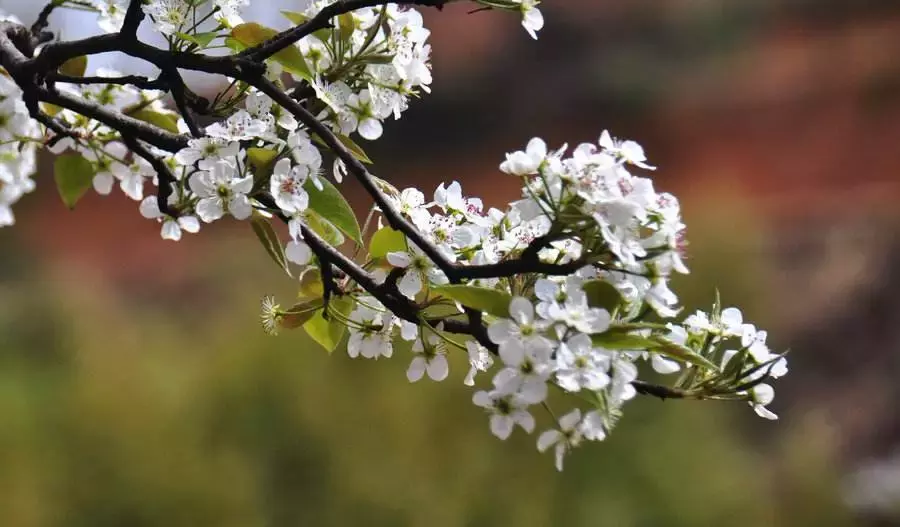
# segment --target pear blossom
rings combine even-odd
[[[415,355],[406,372],[407,377],[410,382],[416,382],[422,378],[427,373],[429,378],[437,382],[445,380],[449,373],[449,367],[446,355],[446,344],[435,335],[433,334],[427,338],[427,344],[423,342],[421,338],[417,339],[413,345],[412,350]]]
[[[200,231],[200,224],[196,216],[190,215],[175,217],[170,216],[161,212],[159,207],[157,198],[154,196],[148,196],[141,201],[140,208],[140,212],[142,216],[148,219],[155,219],[162,223],[161,233],[161,237],[166,240],[177,241],[181,239],[183,232],[196,233]]]
[[[377,358],[381,357],[390,358],[393,353],[391,334],[393,318],[392,314],[377,309],[372,305],[377,303],[372,299],[366,304],[361,303],[349,314],[349,319],[352,325],[348,327],[350,334],[347,348],[350,358],[361,356],[365,358]]]
[[[562,416],[559,421],[559,429],[554,429],[548,430],[542,433],[537,440],[537,447],[540,452],[544,452],[551,447],[554,447],[555,457],[555,465],[558,471],[562,471],[564,456],[573,448],[578,446],[582,439],[582,432],[579,426],[582,418],[580,409],[575,409],[570,412]]]
[[[626,162],[648,170],[655,170],[655,167],[645,164],[646,158],[643,148],[638,143],[629,140],[623,141],[614,140],[608,132],[604,130],[599,140],[599,145],[612,155],[620,158]]]
[[[520,395],[493,390],[494,391],[479,391],[474,394],[473,399],[474,404],[485,409],[490,415],[490,428],[492,433],[501,440],[505,440],[511,435],[513,428],[517,425],[529,434],[534,430],[535,424],[534,418],[527,410],[528,403],[524,401]]]
[[[398,283],[398,290],[405,296],[412,299],[429,283],[436,284],[446,283],[446,278],[425,253],[411,241],[407,243],[410,250],[406,252],[391,252],[386,255],[387,260],[392,266],[405,269]]]
[[[594,348],[589,336],[580,332],[559,345],[556,356],[556,380],[560,387],[570,392],[577,392],[582,389],[597,391],[606,387],[610,382],[610,378],[607,372],[610,365],[610,355],[604,350]]]
[[[541,332],[546,325],[541,321],[537,321],[534,316],[534,307],[528,299],[516,296],[512,299],[509,306],[510,318],[497,320],[488,327],[488,335],[492,342],[499,345],[501,351],[504,347],[517,345],[521,348],[527,342],[543,339]]]
[[[142,9],[146,15],[152,19],[157,30],[165,35],[171,35],[180,30],[184,24],[188,22],[188,13],[190,9],[190,3],[185,0],[154,0],[154,2],[142,5]]]
[[[465,345],[467,351],[470,368],[464,380],[464,384],[468,386],[474,386],[474,379],[476,374],[480,372],[487,372],[493,364],[493,359],[487,349],[480,344],[474,341],[467,341]]]
[[[198,172],[192,176],[189,181],[191,189],[200,199],[196,206],[197,214],[203,221],[208,223],[217,220],[227,212],[240,221],[246,219],[253,213],[247,194],[251,190],[253,183],[253,176],[237,177],[234,167],[226,162],[222,161],[215,164],[211,170]]]
[[[287,158],[282,158],[275,164],[270,181],[270,191],[278,207],[289,215],[303,211],[308,207],[309,197],[303,185],[309,174],[308,168],[304,165],[291,166],[291,160]]]
[[[541,138],[534,138],[529,141],[525,151],[518,151],[511,154],[507,154],[506,159],[500,166],[500,170],[509,174],[521,176],[527,175],[536,174],[546,158],[548,151],[546,143]]]

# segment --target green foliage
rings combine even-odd
[[[87,56],[82,55],[68,60],[61,65],[59,69],[59,72],[65,75],[76,77],[83,77],[86,70],[87,64]]]
[[[267,41],[276,35],[277,31],[254,22],[249,22],[234,27],[231,31],[231,37],[245,47],[251,47]],[[282,65],[286,71],[307,80],[312,80],[312,75],[300,50],[293,44],[272,55],[272,59]]]
[[[251,225],[255,234],[267,253],[277,265],[283,269],[289,276],[291,275],[290,266],[285,253],[284,247],[280,239],[271,224],[271,221],[258,213],[255,213],[251,219]]]
[[[362,245],[362,234],[354,212],[339,190],[327,180],[320,178],[319,180],[323,187],[321,191],[317,189],[311,180],[307,180],[304,187],[309,197],[309,208],[346,235],[358,245]]]
[[[599,307],[604,308],[611,312],[623,302],[623,298],[616,288],[609,282],[605,280],[589,280],[584,283],[582,287],[587,297],[590,307]]]
[[[336,247],[344,243],[345,239],[342,233],[335,225],[311,208],[304,211],[303,214],[306,224],[310,229],[321,237],[329,244]]]
[[[197,45],[201,48],[205,48],[218,36],[218,32],[214,31],[212,32],[205,32],[190,34],[176,32],[175,35],[182,39]]]
[[[96,170],[92,163],[79,154],[71,153],[58,156],[54,161],[54,177],[58,192],[63,202],[69,209],[73,209],[76,204],[91,187]]]
[[[400,232],[386,226],[375,232],[370,241],[369,246],[369,253],[372,258],[385,258],[389,252],[405,252],[407,249],[405,236]]]
[[[372,161],[363,149],[363,148],[350,138],[342,134],[334,133],[335,137],[339,140],[356,159],[363,163],[372,164]],[[323,146],[326,146],[323,140],[316,134],[311,134],[311,139],[315,142]]]
[[[633,333],[629,333],[622,329],[614,327],[605,332],[592,335],[591,339],[594,344],[611,350],[647,350],[662,354],[677,360],[713,370],[719,370],[717,366],[705,358],[695,353],[690,349],[664,338],[655,336],[645,337]]]
[[[178,124],[178,116],[175,112],[161,111],[155,111],[148,108],[141,104],[132,109],[125,109],[123,113],[137,119],[159,127],[172,133],[179,133]]]
[[[321,309],[314,314],[309,321],[304,324],[303,328],[312,340],[319,344],[329,353],[333,352],[341,343],[346,332],[346,325],[340,322],[340,318],[344,318],[348,316],[351,303],[348,299],[338,298],[333,298],[329,307],[329,319],[325,318]]]
[[[432,293],[458,302],[464,306],[500,317],[509,318],[509,305],[512,297],[506,293],[498,290],[466,285],[449,285],[432,288]]]

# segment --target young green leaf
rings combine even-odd
[[[372,164],[372,161],[361,147],[351,139],[344,135],[335,133],[335,136],[350,152],[357,160],[367,164]],[[315,142],[323,146],[326,146],[323,140],[316,134],[311,134],[311,139]]]
[[[713,370],[717,369],[715,365],[690,349],[660,337],[646,337],[620,329],[611,329],[606,332],[592,335],[591,338],[594,345],[600,347],[611,350],[630,350],[655,352],[677,360]]]
[[[148,108],[140,108],[130,111],[127,108],[124,113],[139,120],[152,124],[167,131],[174,133],[179,133],[178,124],[178,118],[177,114],[169,112],[160,112],[152,110]]]
[[[494,289],[463,285],[447,285],[430,289],[433,293],[453,300],[465,306],[503,318],[509,317],[509,307],[512,297],[507,293]]]
[[[338,16],[338,25],[340,33],[340,37],[343,42],[349,42],[355,30],[356,25],[352,13],[345,13]]]
[[[308,301],[298,303],[283,313],[279,320],[279,325],[284,328],[289,329],[294,329],[302,326],[320,311],[322,307],[322,298],[316,298]]]
[[[282,10],[281,13],[284,16],[292,23],[296,25],[300,25],[305,23],[310,19],[306,15],[297,12],[286,10]]]
[[[322,311],[320,308],[303,326],[303,328],[311,338],[330,353],[340,344],[346,331],[346,326],[332,315],[330,320],[326,320],[322,315]],[[330,309],[339,313],[345,317],[349,315],[352,304],[349,299],[342,297],[338,297],[331,300]]]
[[[610,350],[645,350],[659,345],[656,341],[640,335],[627,332],[621,330],[611,329],[602,333],[590,335],[594,346],[601,347]]]
[[[252,47],[267,41],[278,34],[276,30],[266,27],[254,22],[240,24],[232,29],[231,36],[245,46]],[[286,71],[304,79],[311,81],[312,75],[303,55],[295,45],[290,45],[273,55],[272,59],[281,64]]]
[[[390,252],[404,252],[407,250],[405,234],[386,226],[378,230],[372,237],[369,243],[369,253],[372,258],[384,258]]]
[[[252,169],[255,183],[260,184],[267,181],[273,170],[275,160],[279,153],[274,150],[255,147],[251,147],[246,150],[248,163]]]
[[[65,75],[76,77],[83,77],[87,66],[87,56],[82,55],[82,56],[73,57],[62,64],[59,69],[59,72]]]
[[[703,368],[715,371],[720,370],[717,366],[704,357],[698,354],[689,348],[663,338],[658,338],[656,346],[650,348],[650,350],[684,362],[690,363]]]
[[[284,251],[284,247],[268,219],[257,213],[255,213],[251,219],[251,225],[257,237],[270,257],[291,277],[290,267]]]
[[[330,245],[337,247],[344,243],[344,236],[338,228],[328,220],[313,210],[307,209],[304,213],[304,217],[309,228],[324,239]]]
[[[79,154],[72,153],[58,156],[54,163],[54,177],[59,194],[63,202],[69,209],[73,209],[75,205],[84,194],[91,188],[94,175],[96,171],[94,165]]]
[[[315,298],[322,297],[324,293],[324,288],[320,271],[314,268],[311,268],[305,272],[304,272],[300,280],[300,287],[298,293],[298,298]]]
[[[362,245],[362,234],[356,217],[349,204],[337,188],[327,180],[320,178],[323,187],[321,191],[317,189],[311,180],[307,180],[304,187],[309,197],[309,209],[314,211],[345,234],[358,245]]]
[[[218,32],[212,31],[214,32],[209,32],[197,33],[193,35],[178,32],[174,33],[177,37],[197,45],[202,48],[208,46],[210,42],[218,36]]]
[[[606,280],[588,280],[582,286],[587,298],[590,306],[604,308],[611,312],[623,302],[622,296],[616,288]]]

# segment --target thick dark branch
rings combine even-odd
[[[457,278],[467,280],[483,278],[510,277],[530,273],[538,273],[557,276],[571,274],[588,264],[583,260],[577,260],[562,264],[555,264],[543,262],[535,258],[520,258],[504,260],[494,264],[472,265],[454,265],[453,272]]]
[[[119,33],[122,39],[135,40],[137,39],[137,31],[144,17],[143,9],[141,8],[142,0],[130,0],[124,19],[122,26]]]
[[[47,82],[61,82],[81,85],[90,84],[100,84],[131,85],[137,88],[147,90],[158,90],[166,88],[166,83],[161,79],[150,79],[144,76],[130,75],[115,77],[89,76],[85,77],[72,76],[58,73],[51,73],[46,76]]]
[[[179,73],[177,68],[169,68],[164,70],[163,75],[172,95],[176,105],[184,120],[191,134],[195,137],[201,137],[205,135],[196,122],[191,114],[187,101],[187,89],[183,79]]]
[[[172,133],[119,112],[109,110],[93,102],[78,98],[42,87],[35,87],[36,93],[40,100],[73,110],[80,114],[100,122],[119,132],[122,136],[129,135],[169,152],[175,152],[187,146],[188,140],[186,136]]]

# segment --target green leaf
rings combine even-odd
[[[321,191],[316,188],[311,179],[307,179],[304,185],[309,197],[309,203],[308,208],[314,211],[340,230],[358,245],[362,245],[362,234],[354,212],[339,190],[332,183],[322,178],[318,178],[323,187]]]
[[[214,31],[210,32],[197,33],[193,35],[177,32],[174,34],[178,37],[182,39],[195,44],[202,48],[208,46],[210,42],[218,36],[218,32]]]
[[[382,54],[369,54],[363,56],[359,58],[359,62],[366,64],[391,64],[395,57],[394,55]]]
[[[346,331],[346,326],[332,315],[328,321],[322,315],[322,309],[315,312],[314,316],[303,325],[303,328],[312,339],[325,349],[329,353],[333,352],[341,342]],[[349,313],[352,306],[351,300],[345,297],[331,298],[331,309],[340,313],[346,317]]]
[[[355,30],[355,22],[352,13],[345,13],[338,16],[338,23],[340,39],[344,42],[349,42]]]
[[[302,326],[315,316],[322,307],[322,298],[318,298],[304,302],[301,302],[296,304],[282,314],[279,320],[279,326],[288,329],[294,329]]]
[[[656,352],[670,357],[676,359],[693,364],[700,367],[716,371],[720,370],[716,365],[687,347],[681,345],[670,341],[664,338],[658,338],[656,346],[650,349],[650,351]]]
[[[251,225],[254,232],[268,254],[290,277],[291,275],[289,264],[285,254],[284,248],[277,234],[274,230],[269,219],[255,212],[251,220]]]
[[[64,203],[69,209],[73,209],[78,200],[91,188],[95,170],[94,165],[79,154],[72,153],[58,156],[54,163],[54,177],[60,197]]]
[[[238,52],[242,51],[249,46],[246,46],[236,39],[231,37],[226,37],[224,40],[224,45],[234,51]]]
[[[305,23],[310,19],[306,15],[297,12],[286,10],[282,10],[281,13],[284,16],[292,23],[296,25],[300,25]]]
[[[315,298],[322,297],[324,293],[324,288],[320,271],[314,268],[310,268],[305,272],[304,272],[300,280],[300,288],[298,293],[298,297],[303,298]]]
[[[264,148],[253,147],[247,149],[247,160],[253,172],[255,182],[259,183],[268,179],[272,172],[274,167],[274,162],[278,155],[278,151]]]
[[[591,335],[592,342],[596,346],[611,350],[646,350],[657,346],[657,342],[649,338],[639,335],[620,330],[612,329],[602,333]]]
[[[151,110],[148,108],[140,108],[135,110],[130,111],[126,109],[124,113],[139,120],[146,122],[173,133],[179,133],[178,124],[178,118],[177,114],[169,112],[160,112]]]
[[[718,369],[715,365],[689,348],[680,345],[661,337],[646,337],[620,329],[611,329],[603,333],[591,335],[592,341],[595,346],[611,350],[630,350],[655,352],[677,360],[705,368],[714,370]]]
[[[588,299],[588,304],[592,307],[600,307],[612,311],[623,302],[623,298],[617,289],[611,284],[604,280],[590,280],[581,285]]]
[[[373,163],[362,148],[350,138],[341,134],[334,133],[335,137],[345,146],[356,159],[364,163],[369,164]],[[311,139],[319,144],[323,146],[327,146],[323,140],[317,134],[311,134]]]
[[[307,209],[304,213],[305,221],[309,228],[321,237],[330,245],[337,247],[344,243],[345,240],[339,229],[329,221],[313,210]]]
[[[253,22],[238,25],[232,29],[231,36],[245,46],[250,47],[255,46],[267,41],[277,35],[278,31]],[[272,59],[281,64],[286,71],[307,80],[312,80],[312,75],[303,55],[297,47],[292,44],[273,55]]]
[[[82,55],[82,56],[73,57],[62,64],[59,68],[59,72],[65,75],[76,77],[83,77],[87,66],[87,56]]]
[[[46,113],[51,116],[55,116],[64,109],[58,106],[48,103],[40,103],[41,109]]]
[[[433,293],[456,301],[465,306],[497,316],[505,318],[509,317],[509,307],[512,297],[507,293],[494,289],[463,285],[448,285],[432,288]]]
[[[378,230],[372,237],[369,243],[369,253],[372,258],[384,258],[390,252],[405,252],[407,248],[405,235],[389,227],[385,226]]]

